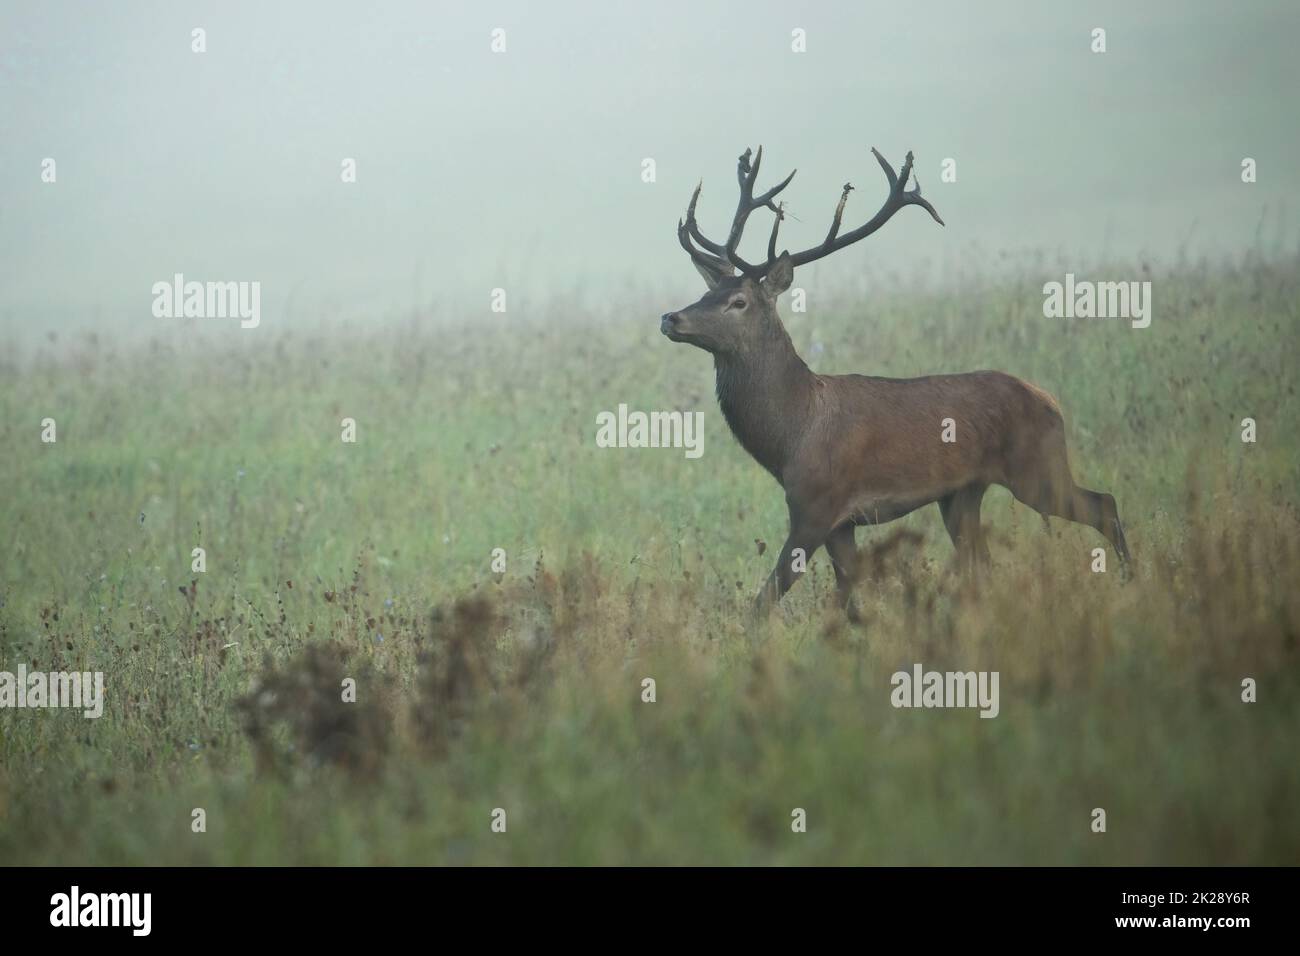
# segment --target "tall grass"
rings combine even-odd
[[[1154,324],[1042,319],[1040,280],[977,284],[961,293],[846,294],[786,318],[797,346],[818,370],[906,375],[994,366],[1039,383],[1062,401],[1078,480],[1116,495],[1137,563],[1133,580],[1091,572],[1094,531],[1041,520],[998,490],[985,499],[996,571],[977,596],[950,572],[950,547],[934,508],[858,536],[873,558],[859,592],[864,624],[850,627],[830,606],[834,580],[822,555],[768,624],[754,626],[747,611],[785,533],[781,490],[732,442],[714,402],[708,358],[662,339],[653,320],[631,322],[553,304],[553,313],[310,333],[179,328],[141,348],[80,337],[5,359],[0,397],[0,597],[0,669],[104,670],[108,704],[100,721],[67,712],[0,710],[0,863],[1294,863],[1300,855],[1297,656],[1300,450],[1294,372],[1300,317],[1300,271],[1292,260],[1156,272]],[[705,411],[705,455],[595,447],[595,414],[620,404]],[[890,707],[890,675],[919,661],[928,669],[999,671],[1001,715]],[[43,417],[57,419],[58,443],[38,442]],[[341,418],[357,419],[358,443],[340,442]],[[207,549],[207,573],[190,573],[191,548]],[[1242,444],[1239,422],[1256,418],[1259,442]],[[807,833],[791,832],[792,809],[807,810]],[[1243,679],[1257,681],[1258,703],[1242,703]],[[191,832],[192,809],[206,810],[207,833]],[[1107,810],[1107,832],[1092,832],[1092,809]],[[357,703],[342,703],[339,686],[356,679]],[[506,810],[507,833],[491,832],[493,809]],[[492,572],[492,549],[505,549],[506,572]],[[642,701],[644,679],[655,679],[656,702]]]

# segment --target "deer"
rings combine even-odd
[[[725,242],[715,242],[703,235],[695,215],[703,183],[698,184],[677,227],[678,239],[708,288],[695,304],[661,315],[660,332],[672,342],[690,344],[713,355],[719,408],[736,440],[784,489],[790,528],[774,569],[753,602],[756,617],[776,604],[805,571],[815,551],[824,546],[833,566],[839,604],[853,622],[860,619],[851,593],[860,569],[855,529],[891,522],[931,503],[937,503],[960,570],[979,580],[992,563],[980,520],[981,503],[989,486],[999,485],[1047,520],[1050,515],[1092,527],[1108,540],[1126,572],[1131,558],[1113,495],[1077,486],[1069,465],[1063,415],[1055,398],[1044,389],[1004,372],[987,370],[909,378],[815,374],[799,355],[778,313],[777,298],[792,285],[794,270],[872,236],[903,208],[917,205],[943,227],[944,223],[914,177],[911,150],[898,173],[876,148],[871,149],[889,184],[886,199],[874,216],[850,232],[839,232],[852,184],[844,184],[823,242],[798,253],[775,252],[786,205],[775,201],[796,172],[755,196],[763,147],[747,149],[738,160],[739,201]],[[774,213],[764,262],[750,263],[737,252],[748,218],[759,208]]]

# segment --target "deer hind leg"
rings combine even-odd
[[[1118,517],[1116,501],[1111,494],[1085,489],[1073,484],[1073,493],[1071,497],[1071,520],[1094,527],[1105,536],[1115,550],[1124,565],[1129,564],[1130,556],[1121,522]]]
[[[976,482],[966,486],[938,501],[945,526],[956,549],[959,566],[965,571],[976,572],[987,570],[991,563],[987,543],[980,525],[980,506],[988,485]]]
[[[1011,480],[1007,486],[1017,499],[1038,511],[1044,516],[1058,516],[1096,529],[1110,542],[1124,566],[1130,561],[1130,555],[1113,495],[1083,488],[1075,483],[1070,472],[1063,440],[1054,435],[1049,442],[1050,452],[1036,468]]]
[[[825,546],[831,559],[835,574],[839,603],[850,621],[856,623],[860,621],[860,616],[852,595],[853,587],[857,579],[859,564],[859,556],[855,539],[855,526],[850,522],[835,528],[826,539]]]

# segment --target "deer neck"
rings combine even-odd
[[[778,324],[764,340],[739,352],[715,355],[717,397],[725,419],[740,444],[781,482],[783,471],[809,418],[815,376],[796,352],[788,335]]]

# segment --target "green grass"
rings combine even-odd
[[[58,340],[4,360],[0,402],[0,669],[104,670],[108,703],[99,721],[62,711],[0,710],[0,863],[658,863],[1252,864],[1300,861],[1300,672],[1297,667],[1300,448],[1294,376],[1300,320],[1300,262],[1248,260],[1234,267],[1156,272],[1153,324],[1042,318],[1041,278],[970,283],[964,292],[846,294],[786,319],[797,347],[821,371],[903,375],[997,367],[1052,390],[1065,409],[1076,478],[1116,496],[1137,563],[1134,580],[1089,571],[1095,532],[1037,518],[998,488],[985,500],[996,574],[976,599],[949,570],[950,547],[934,507],[858,537],[868,549],[905,527],[925,542],[876,552],[875,576],[860,586],[865,625],[851,628],[829,607],[833,581],[824,554],[767,625],[753,626],[747,611],[785,533],[781,490],[732,440],[715,405],[708,357],[662,339],[652,316],[678,301],[650,302],[635,324],[558,300],[546,312],[311,332],[180,327],[144,346],[90,339]],[[919,662],[932,669],[989,669],[1001,673],[1001,716],[890,707],[890,674]],[[597,449],[595,414],[618,406],[705,411],[705,451]],[[338,699],[344,676],[358,679],[358,703]],[[1258,443],[1239,441],[1244,416],[1258,420]],[[38,441],[45,416],[57,419],[58,443]],[[194,546],[207,549],[207,573],[189,573]],[[358,443],[340,441],[342,417],[357,419]],[[1259,702],[1240,701],[1242,678],[1258,681]],[[808,832],[791,833],[792,808],[807,809]],[[1092,808],[1107,809],[1107,833],[1090,831]],[[207,833],[190,832],[194,807],[207,811]],[[642,678],[657,680],[657,702],[641,702]],[[496,807],[507,810],[507,833],[490,832]],[[506,550],[505,574],[490,569],[493,548]]]

